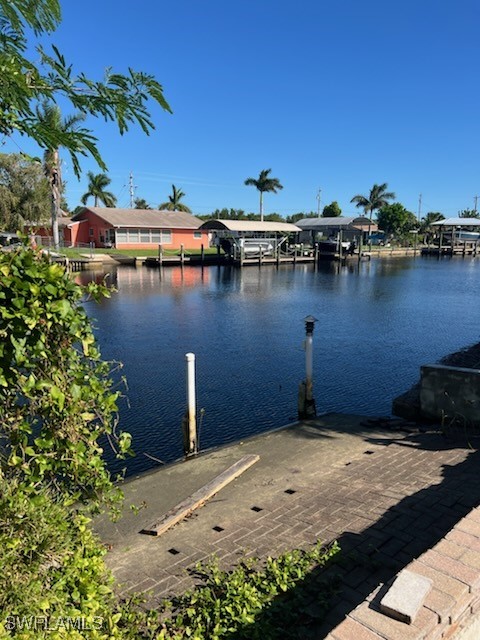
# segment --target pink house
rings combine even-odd
[[[199,228],[203,222],[191,214],[178,211],[85,207],[73,217],[68,226],[68,233],[71,245],[86,244],[94,243],[94,247],[114,247],[118,249],[141,249],[156,248],[160,244],[166,249],[180,249],[182,244],[186,250],[193,249],[200,249],[202,245],[208,246],[209,232]]]

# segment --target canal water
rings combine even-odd
[[[120,405],[120,428],[132,433],[137,456],[128,462],[128,475],[157,465],[151,457],[167,462],[182,456],[181,422],[185,409],[185,353],[194,352],[197,359],[197,402],[200,426],[200,447],[204,449],[276,428],[296,419],[298,383],[304,378],[304,317],[311,314],[317,319],[314,335],[314,393],[318,412],[348,412],[369,415],[390,415],[392,399],[418,381],[420,365],[438,361],[443,356],[479,341],[480,261],[468,258],[437,259],[419,257],[383,259],[342,267],[337,264],[309,265],[235,269],[227,266],[202,268],[193,267],[156,269],[121,267],[111,270],[107,281],[119,291],[99,305],[90,302],[85,306],[94,323],[103,358],[122,362],[128,384]],[[78,279],[101,278],[102,274],[85,272]]]

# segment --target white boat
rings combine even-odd
[[[264,256],[269,256],[273,255],[274,248],[272,243],[268,240],[254,239],[245,239],[241,238],[239,244],[245,255],[251,257],[255,256],[260,255],[260,253]]]
[[[455,242],[476,242],[480,241],[480,233],[462,230],[455,231]]]

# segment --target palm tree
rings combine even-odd
[[[433,223],[445,219],[445,217],[442,213],[438,212],[428,212],[422,219],[420,222],[420,231],[423,232],[427,231]]]
[[[143,210],[147,210],[151,209],[151,208],[148,202],[143,198],[136,198],[134,201],[135,209]]]
[[[89,197],[94,197],[94,207],[98,206],[99,201],[103,203],[105,207],[115,207],[117,200],[113,193],[105,190],[111,181],[105,173],[95,174],[90,171],[87,173],[88,181],[88,189],[81,199],[82,204],[86,205]]]
[[[244,184],[248,186],[255,186],[260,193],[260,219],[263,223],[263,192],[271,192],[275,193],[283,187],[277,178],[269,178],[268,175],[271,171],[270,169],[260,171],[258,179],[250,178],[245,180]]]
[[[179,201],[185,196],[185,193],[178,189],[172,183],[172,194],[169,198],[168,202],[161,203],[158,208],[161,210],[176,211],[191,213],[191,209]]]
[[[368,235],[370,238],[370,233],[373,211],[377,210],[388,204],[388,201],[396,198],[395,193],[387,191],[388,186],[386,182],[380,185],[374,184],[370,191],[369,196],[357,195],[352,198],[351,202],[356,204],[357,208],[363,208],[365,213],[369,212],[369,220]]]
[[[41,127],[50,132],[55,132],[57,139],[65,139],[65,143],[69,142],[70,138],[78,132],[82,133],[78,125],[85,119],[85,115],[81,113],[76,113],[63,118],[59,107],[55,104],[45,100],[36,107],[36,114]],[[63,194],[64,186],[62,182],[61,169],[61,164],[59,154],[59,146],[45,149],[43,160],[44,173],[50,183],[52,207],[51,212],[53,244],[58,249],[59,243],[58,218]],[[77,140],[76,147],[77,152],[83,147],[83,143]]]

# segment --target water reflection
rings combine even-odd
[[[303,378],[304,356],[301,346],[304,335],[303,317],[312,314],[319,319],[314,336],[315,394],[319,410],[388,415],[393,397],[406,389],[418,378],[419,366],[478,340],[479,261],[469,260],[432,261],[394,258],[340,267],[336,264],[305,265],[238,269],[226,267],[156,269],[124,267],[111,271],[108,280],[119,292],[99,305],[87,303],[88,312],[94,317],[102,353],[107,358],[122,361],[129,386],[129,404],[121,405],[121,426],[134,433],[139,456],[131,463],[130,472],[153,464],[140,453],[144,451],[165,461],[181,456],[180,424],[185,407],[184,354],[192,350],[197,356],[198,407],[206,410],[201,436],[203,448],[282,425],[295,418],[298,383]]]

